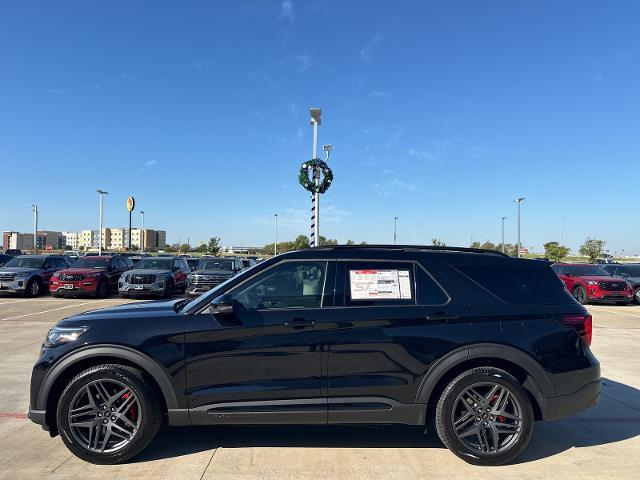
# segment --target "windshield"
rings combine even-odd
[[[4,265],[4,267],[16,267],[35,268],[40,269],[43,265],[44,259],[40,258],[28,257],[24,257],[15,257]]]
[[[72,264],[72,268],[83,268],[102,269],[106,269],[108,264],[108,259],[97,258],[85,257],[80,259],[79,259]]]
[[[146,258],[139,261],[136,265],[136,269],[143,269],[166,270],[171,270],[173,261],[172,259]]]
[[[197,267],[198,270],[233,270],[233,260],[216,260],[208,259],[206,260],[200,260]]]
[[[577,276],[611,276],[603,268],[593,265],[572,265],[571,268],[572,273]]]

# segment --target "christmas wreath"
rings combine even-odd
[[[333,172],[325,162],[319,158],[315,158],[302,163],[298,179],[301,186],[310,192],[324,194],[329,187],[333,179]],[[317,186],[313,178],[313,173],[316,168],[320,169],[321,175],[321,180]]]

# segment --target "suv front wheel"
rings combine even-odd
[[[70,451],[83,460],[97,464],[117,464],[128,460],[143,450],[155,436],[161,424],[161,410],[156,394],[140,370],[127,366],[112,364],[106,364],[89,368],[73,378],[62,393],[57,409],[57,426],[63,440]]]
[[[527,394],[517,380],[506,371],[490,367],[480,367],[465,372],[455,378],[445,389],[438,402],[436,410],[436,429],[441,440],[454,454],[471,464],[480,465],[499,465],[509,462],[520,454],[526,447],[532,434],[534,418],[531,403]]]

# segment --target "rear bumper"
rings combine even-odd
[[[600,373],[600,366],[598,364],[590,368],[558,375],[554,375],[552,380],[555,385],[556,391],[561,391],[562,394],[554,397],[544,397],[542,408],[543,420],[553,420],[572,415],[588,408],[598,403],[601,388]]]

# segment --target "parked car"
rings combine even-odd
[[[190,295],[199,295],[215,287],[244,270],[243,262],[239,259],[225,258],[206,258],[200,260],[195,270],[188,275],[186,293]]]
[[[133,296],[158,296],[166,298],[170,298],[175,289],[184,294],[186,287],[187,276],[191,271],[184,259],[177,257],[148,257],[140,260],[133,269],[120,277],[118,284],[119,297],[126,298]]]
[[[196,270],[199,262],[200,262],[200,259],[196,257],[189,257],[191,258],[186,258],[184,259],[191,270],[192,271]]]
[[[612,276],[623,278],[630,284],[633,290],[634,300],[636,304],[640,304],[640,264],[606,264],[601,267]]]
[[[68,258],[60,255],[21,255],[12,258],[0,268],[0,291],[12,291],[30,297],[36,297],[45,289],[49,287],[50,279],[55,271],[69,266],[71,262]]]
[[[22,255],[22,251],[19,249],[6,249],[4,253],[8,255],[15,256],[17,256]]]
[[[7,263],[10,260],[14,258],[14,256],[6,254],[0,254],[0,267]]]
[[[630,285],[625,279],[618,277],[612,277],[601,265],[587,264],[580,264],[556,263],[551,266],[567,289],[575,297],[577,301],[584,305],[591,302],[614,303],[621,305],[628,305],[633,299],[634,292]]]
[[[65,256],[69,257],[74,261],[81,257],[83,255],[79,252],[74,250],[68,250],[63,252],[63,256]]]
[[[252,267],[256,265],[258,263],[252,258],[241,258],[240,261],[241,261],[244,268],[245,269],[251,268]]]
[[[48,334],[32,373],[29,418],[54,435],[60,434],[68,449],[83,460],[103,464],[126,462],[145,448],[154,438],[165,418],[170,425],[279,424],[406,424],[430,428],[434,418],[437,433],[451,451],[469,463],[498,466],[515,458],[528,446],[535,420],[552,420],[576,413],[596,403],[600,392],[600,366],[590,349],[593,318],[564,288],[547,264],[491,252],[443,247],[323,246],[281,254],[245,271],[197,298],[125,305],[72,316],[60,321]],[[176,443],[182,432],[174,432]]]
[[[55,297],[87,295],[103,298],[107,297],[110,292],[117,291],[118,281],[121,274],[131,268],[130,260],[118,255],[113,256],[86,256],[77,260],[68,268],[57,271],[51,279],[50,291]]]

